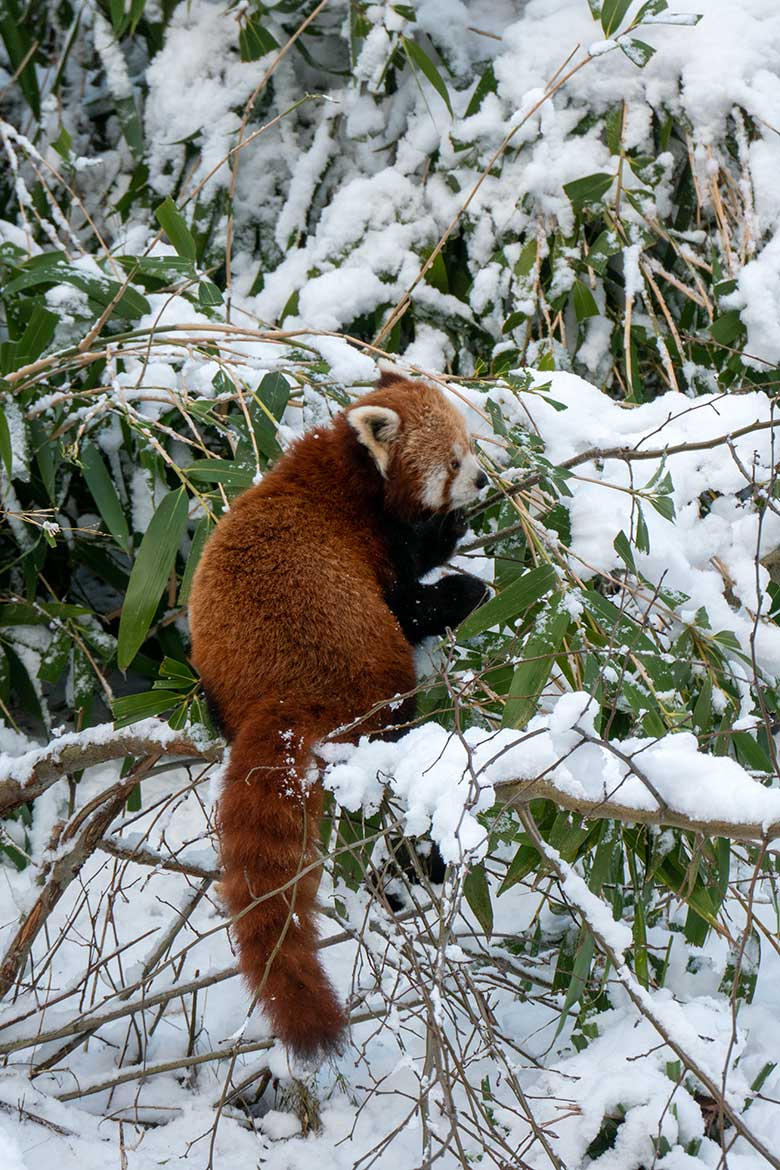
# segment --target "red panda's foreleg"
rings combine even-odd
[[[424,585],[415,581],[397,584],[388,594],[387,602],[399,623],[406,638],[414,646],[427,637],[443,635],[447,628],[455,629],[468,615],[488,597],[489,591],[484,582],[474,576],[466,574],[451,574],[432,584]]]

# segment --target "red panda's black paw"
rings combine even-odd
[[[467,533],[468,527],[465,510],[460,507],[445,514],[435,517],[432,523],[434,528],[428,548],[428,556],[433,565],[441,565],[446,563],[452,556],[459,542]]]
[[[468,528],[468,524],[465,509],[461,508],[456,508],[447,514],[446,518],[446,528],[455,543],[466,535]]]
[[[450,628],[456,628],[471,612],[488,599],[490,592],[485,582],[469,574],[452,574],[442,579],[439,583],[442,617]]]

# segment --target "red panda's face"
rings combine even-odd
[[[476,459],[463,417],[439,390],[427,385],[400,378],[366,396],[346,415],[358,438],[368,450],[385,481],[385,497],[388,508],[406,520],[432,513],[445,513],[470,504],[487,484],[487,478]]]

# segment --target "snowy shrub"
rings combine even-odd
[[[247,3],[0,1],[0,408],[0,712],[2,852],[0,1151],[12,1168],[43,1141],[61,1165],[310,1166],[504,1166],[663,1170],[780,1166],[777,840],[780,830],[776,734],[780,664],[780,543],[774,391],[780,359],[780,18],[775,0],[587,0]],[[466,412],[492,485],[455,562],[493,583],[492,599],[421,660],[418,724],[398,743],[322,744],[327,792],[322,948],[352,1018],[352,1046],[327,1069],[291,1069],[240,990],[217,894],[213,812],[222,752],[188,658],[187,597],[198,557],[217,518],[305,428],[325,421],[375,380],[380,359],[438,379]]]

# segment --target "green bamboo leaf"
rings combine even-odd
[[[115,730],[127,726],[142,719],[162,714],[181,702],[181,695],[173,691],[162,691],[158,690],[116,698],[112,704]]]
[[[55,487],[57,467],[58,462],[55,457],[56,444],[52,442],[50,428],[40,417],[29,422],[29,431],[32,442],[34,457],[40,473],[42,482],[52,505],[55,505]]]
[[[637,501],[637,519],[635,540],[637,549],[641,552],[648,554],[650,550],[649,535],[645,518],[642,511],[641,505]]]
[[[617,32],[623,20],[632,0],[604,0],[601,10],[601,22],[605,37],[610,38]]]
[[[204,278],[200,283],[198,287],[198,302],[200,306],[206,308],[221,304],[223,303],[223,297],[219,288],[211,281]]]
[[[739,310],[730,310],[715,319],[709,327],[710,334],[716,341],[724,345],[730,345],[736,340],[743,328],[742,322]]]
[[[538,869],[544,865],[544,860],[534,846],[529,844],[521,844],[516,851],[499,888],[498,892],[499,896],[512,886],[523,880],[528,874]]]
[[[737,759],[742,765],[754,771],[772,774],[774,770],[771,760],[767,753],[748,731],[733,731],[732,736],[732,743],[734,747]]]
[[[10,692],[13,697],[15,706],[17,705],[34,719],[42,721],[43,717],[39,697],[30,677],[27,667],[21,660],[9,644],[4,647],[8,668],[8,680]]]
[[[635,25],[641,24],[644,19],[649,16],[654,16],[664,11],[668,8],[667,0],[646,0],[637,13],[635,19]]]
[[[643,882],[640,877],[636,862],[636,848],[627,840],[629,847],[625,852],[634,892],[634,917],[632,926],[633,946],[633,960],[634,970],[638,980],[646,989],[649,985],[649,968],[647,952],[647,942]]]
[[[484,863],[470,867],[464,881],[464,895],[469,906],[488,937],[492,933],[493,923],[493,912],[489,887],[485,870]]]
[[[562,595],[558,595],[534,634],[528,639],[523,649],[524,660],[514,672],[502,719],[502,727],[522,727],[535,712],[539,697],[552,669],[553,664],[571,620],[570,614],[564,606]]]
[[[573,862],[579,854],[583,844],[592,834],[594,830],[594,825],[584,824],[569,811],[560,810],[556,815],[549,833],[546,837],[552,847],[568,862]]]
[[[282,452],[276,435],[277,425],[283,414],[289,400],[290,388],[286,378],[278,372],[270,372],[264,376],[249,406],[249,413],[258,449],[266,459],[274,459]]]
[[[699,733],[706,734],[713,726],[712,680],[708,674],[704,680],[698,697],[692,710],[692,719],[694,726]]]
[[[76,618],[90,614],[91,610],[85,607],[60,603],[39,603],[35,605],[25,602],[11,602],[0,605],[0,627],[12,625],[49,625],[52,619],[63,619]]]
[[[777,1066],[777,1062],[766,1062],[762,1067],[759,1073],[750,1086],[752,1092],[759,1093],[768,1078]],[[748,1101],[745,1106],[746,1110],[753,1101]]]
[[[197,483],[215,483],[240,489],[244,489],[252,485],[254,472],[252,468],[236,461],[215,458],[199,460],[184,469],[185,473]]]
[[[50,311],[40,304],[35,304],[32,313],[22,336],[18,342],[18,354],[20,366],[34,361],[41,355],[52,339],[59,319],[58,315]]]
[[[191,689],[198,681],[198,677],[187,663],[166,655],[163,659],[160,668],[160,675],[165,679],[172,680],[170,689],[181,689],[185,685]]]
[[[130,20],[128,32],[132,35],[135,31],[137,26],[144,11],[146,0],[131,0],[129,14]]]
[[[480,634],[494,625],[505,626],[522,614],[532,605],[553,588],[557,581],[557,576],[552,565],[542,565],[522,575],[505,588],[499,595],[493,598],[465,619],[458,630],[458,638],[462,641]]]
[[[528,319],[528,315],[521,311],[515,311],[510,314],[503,323],[502,330],[502,334],[510,333],[524,323]]]
[[[591,290],[583,281],[576,280],[572,289],[572,300],[577,321],[579,322],[588,318],[600,315],[600,311]]]
[[[563,189],[574,207],[579,210],[588,204],[600,202],[611,186],[614,180],[614,176],[606,173],[595,173],[563,185]]]
[[[613,547],[628,568],[632,573],[636,573],[636,568],[631,547],[625,533],[622,529],[615,538],[613,542]]]
[[[5,0],[0,7],[0,37],[3,41],[11,68],[10,73],[16,76],[23,94],[35,118],[40,119],[40,93],[38,85],[35,60],[38,46],[28,28],[27,13],[22,12],[16,0]]]
[[[447,88],[435,64],[419,45],[413,40],[402,36],[401,40],[404,51],[412,66],[419,68],[423,74],[443,100],[451,116],[454,116],[452,107]]]
[[[144,134],[141,121],[134,97],[130,95],[116,101],[115,107],[123,135],[133,157],[137,161],[143,157],[144,149]]]
[[[655,48],[643,41],[637,38],[629,38],[620,40],[619,45],[624,54],[636,65],[640,68],[644,68],[655,53]]]
[[[182,606],[187,605],[196,569],[206,541],[214,522],[210,516],[206,515],[201,518],[196,525],[176,604]]]
[[[192,261],[186,258],[172,255],[151,257],[123,255],[114,257],[126,270],[139,274],[150,276],[165,283],[173,283],[184,277],[190,277],[194,275],[194,270]]]
[[[239,51],[241,60],[245,62],[255,61],[270,52],[279,47],[278,43],[271,33],[258,24],[250,17],[239,32]]]
[[[674,521],[676,515],[674,502],[671,495],[651,495],[646,498],[653,508],[665,519],[670,522]]]
[[[196,258],[196,246],[195,241],[183,217],[170,196],[165,199],[155,210],[155,216],[158,222],[165,232],[179,256],[194,262]]]
[[[620,242],[612,231],[605,230],[598,237],[593,245],[589,250],[587,256],[583,257],[584,263],[602,276],[606,270],[609,259],[620,251]]]
[[[123,28],[125,21],[125,9],[124,0],[109,0],[109,13],[112,26],[112,31],[117,39],[122,35]]]
[[[117,650],[117,664],[122,671],[128,668],[145,639],[175,560],[176,554],[187,524],[188,499],[183,487],[167,493],[156,510],[142,541],[131,574],[120,620]]]
[[[492,63],[487,66],[487,67],[481,76],[467,106],[464,116],[468,118],[474,114],[479,110],[486,95],[497,91],[497,83]]]
[[[63,263],[61,253],[52,253],[33,258],[22,266],[19,274],[4,287],[4,296],[44,284],[67,283],[83,292],[102,309],[106,309],[116,298],[111,314],[127,319],[136,319],[151,312],[147,299],[131,286],[124,288],[116,281],[107,276],[88,273]]]
[[[590,931],[583,925],[563,1005],[556,1030],[556,1036],[559,1034],[566,1022],[568,1014],[573,1005],[581,1002],[587,985],[595,952],[595,941]]]
[[[84,445],[81,452],[81,463],[84,476],[100,515],[109,531],[123,550],[129,554],[131,550],[130,535],[122,507],[113,482],[98,448],[96,444],[90,442]]]
[[[56,683],[65,668],[72,645],[72,638],[67,629],[60,629],[55,635],[41,658],[41,664],[38,671],[38,679],[50,683]]]
[[[644,903],[641,895],[641,891],[637,890],[634,902],[634,919],[632,928],[633,942],[634,971],[638,980],[646,989],[649,985],[649,965],[648,961],[646,928]]]

